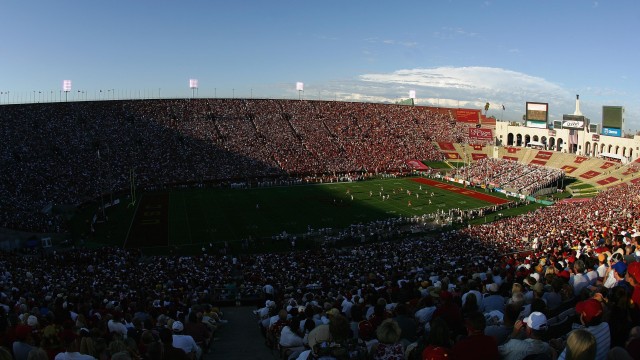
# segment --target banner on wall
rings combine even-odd
[[[479,122],[480,116],[480,110],[468,109],[456,109],[456,118],[458,122],[463,122],[476,124]]]
[[[493,139],[493,133],[492,129],[483,128],[479,128],[469,127],[468,130],[468,135],[470,139],[470,140],[485,141],[492,141]]]

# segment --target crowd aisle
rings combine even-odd
[[[264,344],[264,338],[259,329],[256,322],[256,316],[253,312],[255,307],[242,306],[240,307],[234,307],[222,308],[225,317],[228,321],[219,331],[209,353],[204,356],[204,360],[223,359],[233,360],[238,359],[272,360],[277,358],[276,353],[271,351]]]

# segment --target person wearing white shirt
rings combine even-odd
[[[464,306],[467,297],[469,293],[473,293],[476,296],[478,308],[478,311],[483,312],[484,310],[484,305],[483,301],[484,297],[480,291],[478,291],[478,285],[476,281],[471,281],[470,284],[470,290],[462,296],[461,301],[462,299],[462,305]]]
[[[600,360],[606,359],[609,351],[611,342],[610,331],[608,323],[602,320],[604,309],[600,300],[593,298],[577,303],[575,308],[576,313],[579,317],[580,325],[576,324],[573,325],[573,330],[581,328],[593,334],[596,341],[596,355],[595,359]],[[566,356],[566,347],[558,357],[558,360],[564,360]]]
[[[615,253],[610,257],[609,261],[609,265],[610,265],[605,276],[605,279],[603,285],[606,288],[610,289],[614,287],[616,285],[618,281],[615,277],[614,275],[615,271],[611,268],[617,263],[623,260],[623,256],[619,253]]]
[[[569,284],[573,286],[575,296],[579,295],[583,288],[587,287],[590,283],[590,280],[584,272],[585,270],[585,263],[581,260],[577,260],[574,264],[573,269],[574,273],[569,280]]]
[[[599,282],[600,281],[604,281],[607,270],[607,264],[610,258],[607,254],[608,253],[600,253],[598,256],[599,261],[599,265],[596,270]]]
[[[353,305],[354,304],[345,297],[341,304],[341,312],[348,318],[352,317],[351,316],[351,309]]]
[[[96,360],[96,358],[89,355],[79,353],[80,343],[80,338],[75,336],[67,335],[62,339],[63,344],[65,348],[65,351],[57,354],[54,359],[57,360]]]
[[[424,298],[420,301],[419,306],[424,306],[416,311],[414,315],[416,319],[421,326],[428,324],[431,320],[434,313],[436,309],[436,307],[431,299],[432,298]]]
[[[192,336],[188,335],[183,335],[182,332],[184,329],[183,323],[179,321],[175,321],[172,325],[173,335],[173,346],[182,350],[188,355],[194,354],[196,359],[200,359],[202,353],[202,349],[198,346]]]
[[[298,353],[303,352],[305,348],[302,335],[295,330],[299,329],[300,317],[294,317],[290,322],[288,326],[283,327],[280,335],[279,344],[282,348],[286,348],[292,353]]]
[[[124,325],[120,319],[113,318],[115,319],[113,319],[109,320],[107,324],[108,325],[108,329],[110,333],[114,333],[119,335],[126,339],[126,336],[128,332],[128,330],[125,324]]]
[[[553,358],[555,352],[548,343],[542,340],[544,337],[548,328],[546,316],[540,312],[533,312],[526,318],[521,321],[516,322],[513,332],[518,333],[522,327],[527,336],[527,339],[522,339],[512,338],[498,348],[502,359],[507,360],[511,360],[522,359],[530,355],[537,354],[546,354],[549,358]]]

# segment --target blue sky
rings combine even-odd
[[[570,0],[526,1],[379,1],[375,0],[269,1],[59,0],[55,1],[0,0],[0,93],[0,103],[58,100],[63,79],[71,79],[73,87],[71,98],[176,97],[190,97],[189,78],[199,79],[198,97],[298,98],[295,82],[304,82],[304,98],[376,102],[391,102],[408,97],[410,90],[416,90],[417,104],[481,108],[490,101],[489,115],[512,120],[521,119],[527,101],[549,102],[551,120],[574,111],[576,94],[580,94],[582,112],[594,122],[600,123],[602,105],[620,105],[626,108],[626,129],[640,130],[640,15],[640,3],[635,0],[584,1]]]

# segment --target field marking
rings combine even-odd
[[[126,245],[130,235],[131,230],[136,219],[137,212],[142,199],[145,195],[146,194],[142,193],[140,198],[139,201],[137,201],[135,210],[131,219],[131,220],[126,236],[124,241],[123,248],[126,248]]]
[[[430,179],[420,178],[416,178],[411,180],[412,181],[432,186],[455,193],[457,193],[497,205],[508,203],[509,201],[495,196],[482,193],[477,191],[464,188],[460,188],[456,186],[450,184],[438,182]]]

